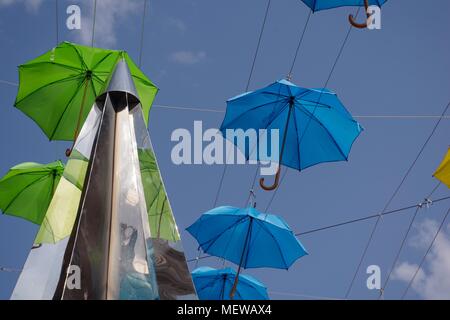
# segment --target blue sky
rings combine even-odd
[[[339,97],[350,112],[358,118],[365,130],[355,143],[348,162],[318,165],[301,172],[289,171],[268,212],[282,215],[294,230],[302,231],[372,214],[381,211],[437,121],[434,117],[371,117],[376,116],[439,116],[450,99],[450,46],[448,42],[450,3],[445,0],[434,0],[432,8],[427,1],[389,0],[382,9],[382,30],[353,30],[328,85]],[[197,256],[197,243],[184,229],[212,206],[223,167],[202,165],[176,166],[171,163],[171,132],[178,128],[192,129],[194,120],[202,120],[204,128],[220,127],[227,100],[245,90],[266,4],[265,0],[229,1],[185,0],[150,0],[146,22],[143,55],[143,71],[161,88],[154,105],[200,108],[204,111],[188,111],[153,107],[150,116],[149,129],[188,258]],[[343,299],[375,220],[371,220],[299,237],[311,255],[301,259],[288,271],[262,269],[245,271],[267,284],[272,299],[305,299],[307,295]],[[50,49],[56,42],[54,0],[0,0],[1,80],[18,82],[16,66]],[[272,3],[249,89],[257,89],[287,75],[308,11],[300,0],[277,0]],[[11,166],[25,161],[50,162],[57,158],[64,159],[65,143],[50,143],[33,122],[13,107],[17,87],[0,82],[0,174],[4,175]],[[342,8],[317,13],[312,16],[294,70],[292,82],[305,87],[321,87],[326,80],[348,28],[347,16],[353,9]],[[138,61],[143,1],[98,0],[95,45],[127,50]],[[365,268],[373,264],[380,265],[384,282],[414,211],[382,219],[349,298],[376,299],[379,292],[367,290]],[[445,118],[389,209],[393,209],[421,202],[437,183],[432,174],[447,150],[449,143],[449,119]],[[399,298],[405,288],[410,271],[423,255],[438,224],[449,207],[449,202],[444,201],[421,210],[400,259],[401,264],[385,292],[387,299]],[[416,282],[408,294],[409,298],[450,298],[450,224],[447,223]],[[25,221],[0,215],[0,266],[22,268],[38,228]],[[92,24],[92,1],[59,0],[59,39],[89,44]],[[227,171],[218,205],[243,206],[256,168],[251,166],[231,166]],[[65,26],[65,8],[71,4],[80,4],[83,18],[81,31],[69,31]],[[0,300],[9,298],[19,273],[0,272]],[[258,208],[264,209],[272,194],[256,189]],[[432,195],[435,199],[449,195],[449,189],[442,186]],[[204,259],[199,265],[221,266],[215,259]]]

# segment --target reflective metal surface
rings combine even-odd
[[[55,299],[107,299],[108,263],[112,201],[111,201],[113,181],[115,125],[116,121],[115,109],[108,95],[103,108],[103,112],[89,165],[87,178],[76,222],[66,252],[58,289],[55,294]],[[69,275],[66,270],[71,270],[74,266],[79,268],[81,288],[72,288],[68,283]]]

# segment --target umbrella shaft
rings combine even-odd
[[[289,102],[289,110],[288,114],[284,131],[283,135],[283,139],[280,153],[279,162],[279,166],[281,166],[281,164],[285,147],[286,142],[287,138],[288,129],[291,115],[293,107],[293,101]]]
[[[254,219],[250,218],[249,228],[248,228],[245,241],[243,250],[241,256],[239,264],[237,273],[235,279],[232,289],[230,293],[230,297],[232,300],[234,296],[237,289],[237,285],[239,280],[239,276],[243,262],[244,257],[248,248],[248,244],[252,227],[253,220]]]

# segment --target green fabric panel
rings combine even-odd
[[[62,177],[44,218],[35,240],[35,244],[48,243],[55,243],[65,238],[70,235],[76,218],[82,191],[63,177]]]
[[[82,190],[87,170],[88,166],[88,160],[76,150],[74,149],[72,152],[71,156],[66,165],[63,176],[67,180],[74,185],[79,189]]]
[[[138,149],[138,153],[141,171],[141,175],[149,220],[151,234],[153,238],[158,238],[174,242],[180,240],[180,237],[167,196],[153,152],[148,149]]]

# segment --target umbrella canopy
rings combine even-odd
[[[364,0],[300,0],[303,2],[314,12],[322,10],[330,9],[339,7],[348,6],[364,6]],[[370,5],[376,5],[380,7],[388,0],[369,0],[368,3]]]
[[[433,176],[439,180],[448,187],[450,188],[450,147],[445,157],[437,169]]]
[[[24,64],[19,67],[19,88],[15,103],[15,106],[36,122],[50,140],[65,140],[70,141],[75,140],[79,130],[84,122],[96,97],[105,90],[105,84],[119,59],[123,58],[127,62],[141,102],[146,123],[151,105],[158,90],[154,84],[142,73],[125,51],[108,50],[83,46],[67,42],[63,42],[52,50]]]
[[[270,214],[261,213],[252,207],[242,209],[228,206],[222,206],[204,213],[194,224],[186,229],[198,242],[203,251],[214,256],[220,257],[239,265],[236,278],[230,294],[232,299],[236,292],[241,268],[250,268],[269,267],[283,269],[287,269],[298,259],[308,253],[295,236],[285,221],[280,217]]]
[[[64,171],[64,165],[59,161],[47,164],[29,163],[23,163],[11,168],[7,174],[0,180],[0,208],[4,214],[12,215],[23,218],[37,224],[41,224],[43,220],[57,186]]]
[[[212,255],[223,258],[245,268],[270,267],[274,268],[287,269],[298,259],[308,253],[282,218],[272,214],[261,213],[254,208],[239,208],[228,206],[221,206],[204,213],[194,224],[186,229],[198,242],[203,251]]]
[[[280,80],[264,88],[238,96],[227,101],[227,111],[221,127],[222,134],[226,137],[226,129],[278,129],[281,142],[279,147],[280,163],[284,165],[298,170],[302,170],[320,163],[338,161],[347,161],[353,143],[363,130],[359,123],[355,121],[334,93],[326,89],[307,89],[299,87],[286,80]],[[251,147],[241,151],[249,158],[252,150],[256,149]],[[272,191],[276,186],[279,175],[279,171],[274,186],[264,188]],[[259,152],[256,152],[258,160],[267,160],[259,158]]]
[[[314,12],[318,11],[346,6],[364,6],[367,13],[368,6],[375,5],[380,7],[388,0],[300,0],[303,2]],[[355,27],[359,28],[363,28],[367,27],[367,23],[357,23],[352,15],[350,15],[349,18],[350,23]],[[366,15],[369,16],[369,14]]]
[[[228,294],[231,290],[236,278],[236,272],[230,268],[218,269],[220,270],[208,267],[200,267],[192,272],[192,277],[196,288],[197,294],[200,300],[226,300],[230,299]],[[253,277],[241,274],[239,277],[239,281],[234,298],[236,300],[269,300],[267,289],[263,284]]]

